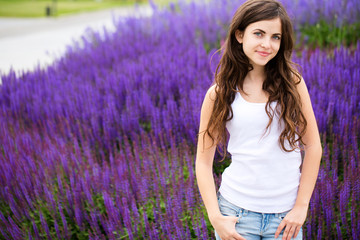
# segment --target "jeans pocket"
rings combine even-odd
[[[218,202],[221,214],[225,216],[238,216],[238,211],[237,207],[232,204],[225,199],[221,196],[218,197]]]
[[[237,214],[237,213],[236,209],[235,209],[228,205],[223,203],[221,203],[219,205],[220,209],[220,213],[221,211],[222,215],[227,216],[236,216]]]

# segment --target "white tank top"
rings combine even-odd
[[[275,113],[271,126],[265,134],[265,130],[269,120],[265,110],[266,103],[253,103],[246,101],[238,91],[231,106],[233,110],[233,118],[227,122],[226,127],[230,134],[228,145],[228,151],[232,156],[232,161],[229,167],[226,168],[222,175],[222,182],[219,190],[222,196],[230,202],[242,208],[256,212],[269,213],[279,213],[292,209],[295,203],[300,179],[301,151],[297,150],[290,152],[283,151],[278,140],[284,124],[279,124],[279,117]],[[276,106],[276,102],[272,102],[271,105],[274,110]],[[285,144],[286,148],[290,149],[288,142],[286,140]]]

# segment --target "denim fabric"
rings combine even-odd
[[[239,217],[235,227],[237,232],[243,237],[247,240],[271,240],[275,239],[275,233],[280,223],[289,211],[281,213],[260,213],[247,210],[236,206],[228,201],[218,192],[218,201],[220,210],[223,216],[234,216]],[[295,240],[302,240],[302,227]],[[277,240],[281,240],[284,229],[283,229]],[[215,231],[216,240],[221,240],[219,236]]]

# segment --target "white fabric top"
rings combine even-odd
[[[232,156],[232,163],[225,170],[222,175],[222,182],[219,190],[222,196],[230,202],[242,208],[256,212],[269,213],[278,213],[287,211],[293,208],[297,195],[300,178],[301,153],[298,149],[292,152],[287,152],[283,151],[278,140],[284,124],[279,124],[279,117],[275,113],[271,126],[265,134],[265,130],[269,120],[265,110],[266,103],[255,103],[247,102],[238,91],[232,104],[233,114],[233,119],[227,122],[226,127],[230,133],[230,137],[228,145],[228,151]],[[276,106],[276,102],[272,102],[271,105],[274,110]],[[288,141],[286,141],[286,149],[290,149]]]

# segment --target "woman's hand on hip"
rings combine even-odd
[[[235,226],[238,219],[238,217],[232,216],[226,216],[220,215],[222,216],[219,216],[215,219],[213,219],[212,224],[216,231],[219,236],[220,236],[221,240],[247,240],[243,237],[236,231]]]
[[[293,238],[296,238],[300,230],[306,219],[308,207],[307,206],[301,207],[303,206],[295,206],[290,212],[289,211],[278,227],[276,232],[275,233],[275,238],[276,238],[280,235],[281,231],[285,228],[283,235],[282,240],[289,240]]]

